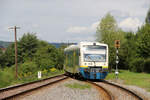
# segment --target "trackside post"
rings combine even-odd
[[[39,80],[42,76],[42,75],[41,71],[38,71],[38,78]]]
[[[115,40],[115,44],[116,52],[116,70],[115,71],[116,79],[118,79],[118,73],[119,75],[118,68],[119,59],[118,55],[119,51],[118,50],[120,47],[120,40]]]

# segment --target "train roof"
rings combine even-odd
[[[80,42],[76,45],[71,45],[64,49],[64,51],[73,50],[79,49],[82,45],[93,45],[93,44],[97,45],[108,46],[107,44],[96,42]]]
[[[97,45],[101,45],[106,46],[108,45],[103,43],[97,42],[79,42],[78,46],[79,45],[93,45],[95,43]]]
[[[79,45],[72,45],[68,46],[66,49],[65,47],[65,51],[70,50],[74,50],[79,48]]]

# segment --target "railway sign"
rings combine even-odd
[[[38,78],[39,80],[42,76],[41,71],[38,71]]]
[[[115,40],[115,44],[116,52],[116,72],[115,70],[116,79],[118,79],[118,73],[119,75],[118,68],[119,59],[118,55],[119,51],[118,50],[120,47],[120,40]]]
[[[116,49],[120,48],[120,40],[115,40],[115,48],[118,48]]]

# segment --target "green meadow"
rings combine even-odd
[[[150,74],[146,73],[140,73],[132,72],[125,70],[121,70],[119,71],[118,80],[121,80],[119,81],[123,82],[123,84],[130,85],[134,85],[145,89],[150,92]],[[113,73],[109,73],[107,77],[106,76],[106,80],[111,80],[116,81],[115,77],[116,79],[116,77],[114,73],[113,71]]]

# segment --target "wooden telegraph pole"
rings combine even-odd
[[[13,26],[15,27],[11,27],[8,29],[14,29],[15,39],[15,59],[16,71],[16,78],[18,78],[18,70],[17,57],[17,29],[20,29],[20,27]]]

